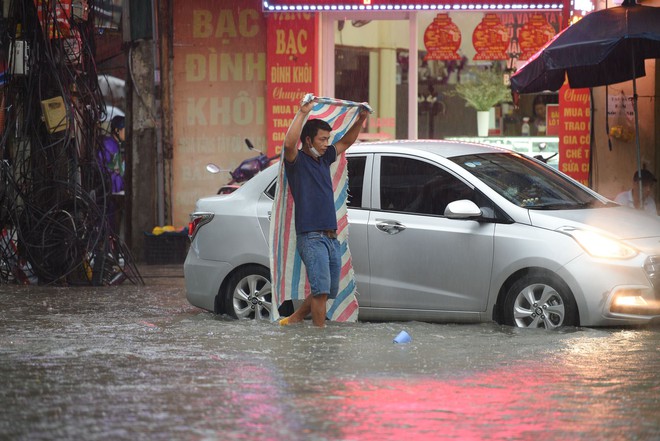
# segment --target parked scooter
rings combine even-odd
[[[234,170],[225,170],[221,169],[216,165],[212,163],[207,164],[206,170],[211,173],[216,174],[223,171],[228,171],[231,176],[231,180],[225,185],[218,190],[217,194],[229,194],[239,188],[241,184],[247,181],[261,171],[265,169],[272,164],[272,162],[280,158],[280,155],[269,157],[254,147],[250,140],[246,138],[245,142],[249,149],[259,153],[259,155],[251,158],[246,159],[239,164]]]

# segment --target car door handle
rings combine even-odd
[[[396,234],[406,229],[404,225],[396,221],[388,220],[380,220],[376,219],[376,228],[387,233],[391,235]]]
[[[267,213],[268,220],[271,221],[271,217],[272,213],[273,212],[269,211]]]

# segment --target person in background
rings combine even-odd
[[[658,214],[657,209],[652,192],[654,184],[658,181],[651,172],[645,169],[641,169],[641,176],[639,171],[634,173],[633,178],[633,184],[631,189],[620,193],[616,196],[615,200],[618,204],[638,209],[642,209],[650,214],[657,216]],[[642,197],[640,198],[640,188],[639,184],[640,178],[642,185]],[[643,202],[643,206],[640,205],[640,200]]]
[[[530,134],[533,136],[546,136],[546,104],[545,99],[540,95],[534,99],[533,106],[533,116],[531,120],[531,129]]]
[[[124,191],[124,187],[123,176],[125,165],[122,158],[121,145],[125,140],[125,118],[122,116],[116,116],[112,118],[110,125],[110,135],[103,137],[103,149],[99,154],[101,158],[101,162],[106,166],[111,178],[111,193],[116,194]]]
[[[125,163],[122,157],[122,144],[125,140],[126,129],[125,128],[125,117],[121,116],[116,116],[112,118],[110,125],[110,135],[103,137],[103,146],[99,153],[99,159],[101,163],[106,169],[110,178],[109,182],[110,186],[109,191],[110,195],[108,209],[109,222],[114,232],[119,233],[121,225],[121,214],[123,206],[124,186],[123,178],[125,167]]]

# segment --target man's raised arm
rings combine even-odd
[[[301,134],[304,123],[308,114],[311,110],[313,106],[312,102],[305,103],[301,102],[300,108],[294,117],[288,129],[284,139],[285,159],[290,162],[294,161],[298,153],[297,145]]]
[[[349,148],[356,140],[361,131],[364,120],[367,118],[370,112],[366,107],[362,106],[359,113],[358,117],[351,127],[344,135],[340,140],[335,143],[335,147],[337,151],[337,155],[341,154]]]

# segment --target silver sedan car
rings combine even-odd
[[[517,327],[602,326],[638,325],[660,320],[660,219],[618,205],[541,162],[517,153],[479,144],[432,140],[359,143],[347,151],[349,178],[349,241],[358,290],[359,320],[455,322],[496,322]],[[199,199],[190,224],[191,245],[184,266],[187,297],[191,305],[240,318],[269,318],[271,309],[268,235],[278,164],[263,171],[232,194]]]

